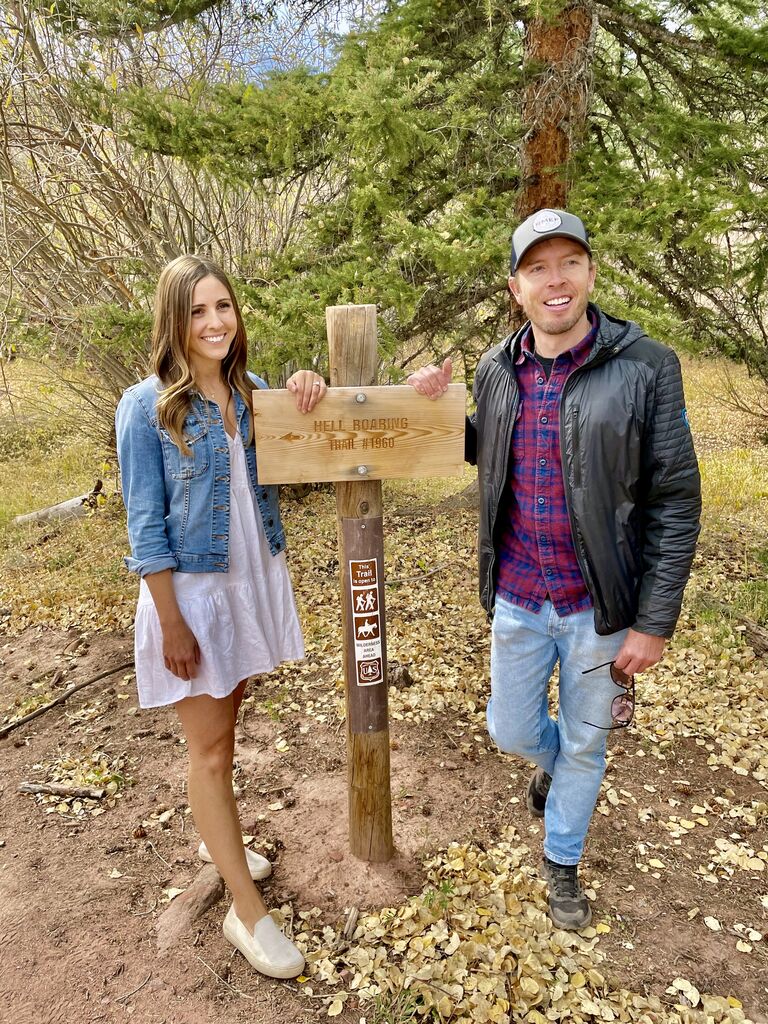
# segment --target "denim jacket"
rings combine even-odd
[[[157,421],[158,377],[152,376],[124,391],[116,412],[117,444],[123,494],[128,516],[128,530],[131,556],[124,559],[128,568],[142,576],[168,569],[184,572],[228,572],[229,566],[230,484],[230,453],[220,410],[197,395],[182,428],[191,454],[184,455]],[[273,556],[285,547],[285,538],[279,514],[277,487],[258,484],[254,445],[247,444],[251,415],[237,391],[234,396],[237,427],[243,440],[250,480]],[[252,374],[248,375],[259,388],[268,387],[264,381]]]

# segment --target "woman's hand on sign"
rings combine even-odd
[[[184,620],[180,618],[178,622],[163,626],[163,655],[166,669],[182,680],[187,680],[195,678],[201,657],[200,649],[195,636]]]
[[[295,394],[297,409],[303,413],[310,412],[318,403],[327,392],[327,386],[322,376],[310,370],[300,370],[293,374],[286,383],[286,388]]]
[[[408,376],[406,383],[413,387],[417,392],[426,396],[431,399],[437,399],[446,393],[452,378],[452,359],[447,357],[440,368],[432,364],[423,367]]]

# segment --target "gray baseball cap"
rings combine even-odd
[[[512,235],[510,266],[511,273],[515,274],[522,258],[530,248],[542,241],[552,238],[567,238],[577,242],[591,255],[588,232],[580,218],[563,210],[555,209],[543,209],[534,213],[521,223]]]

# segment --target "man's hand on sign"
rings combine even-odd
[[[305,413],[312,411],[327,391],[327,386],[323,377],[311,370],[300,370],[293,374],[286,382],[286,388],[295,394],[297,408],[300,412]]]
[[[623,671],[628,675],[633,675],[649,668],[658,662],[661,658],[667,641],[664,637],[645,634],[630,628],[623,644],[614,662],[615,666]]]
[[[452,359],[447,357],[440,368],[430,364],[409,375],[406,382],[421,394],[433,399],[439,398],[446,393],[452,378]]]

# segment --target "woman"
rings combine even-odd
[[[261,973],[280,978],[296,977],[304,966],[303,955],[275,924],[252,880],[268,877],[272,867],[266,859],[244,848],[231,779],[235,723],[248,676],[271,671],[278,663],[303,657],[303,643],[286,566],[276,488],[258,484],[250,407],[251,390],[267,384],[246,371],[247,339],[237,301],[224,271],[205,258],[187,254],[172,261],[161,274],[156,293],[152,348],[154,375],[124,392],[116,413],[117,441],[131,552],[125,563],[141,577],[135,629],[137,685],[142,708],[174,704],[186,737],[189,754],[188,799],[202,839],[199,857],[215,863],[234,897],[224,923],[224,934]],[[313,371],[299,371],[287,381],[301,411],[309,412],[327,391],[324,380]]]

